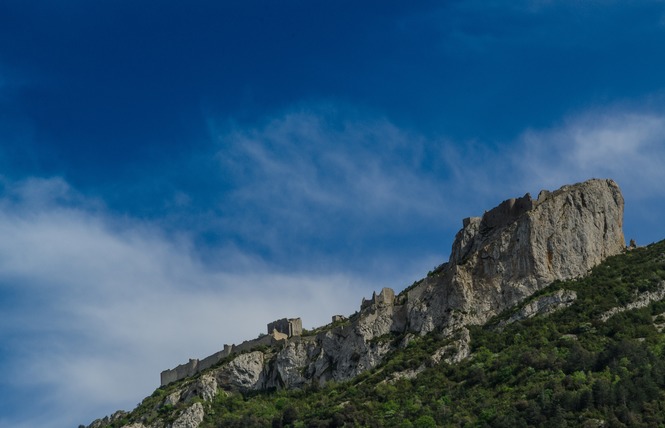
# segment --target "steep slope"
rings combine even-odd
[[[420,341],[419,337],[435,332],[437,347],[427,350],[434,362],[459,362],[469,355],[469,326],[481,325],[494,316],[522,301],[554,281],[581,277],[607,257],[622,252],[625,248],[622,230],[623,198],[617,185],[611,180],[591,180],[550,192],[542,191],[536,201],[528,195],[504,202],[481,217],[465,219],[453,245],[450,261],[397,296],[389,288],[363,302],[359,311],[348,319],[322,328],[309,335],[291,337],[241,354],[221,354],[215,366],[202,373],[190,372],[196,376],[162,388],[170,393],[154,404],[166,418],[145,418],[152,426],[197,426],[200,421],[185,425],[178,425],[175,408],[191,402],[192,397],[214,397],[220,391],[259,391],[320,386],[332,381],[347,381],[384,363],[387,356]],[[539,313],[539,307],[567,306],[577,297],[569,293],[554,298],[551,302],[537,302],[522,318]],[[426,368],[419,364],[409,372],[397,373],[397,377],[414,377]],[[109,425],[111,418],[94,422],[93,427]],[[116,416],[117,427],[124,414]]]
[[[115,422],[99,426],[155,427],[184,426],[205,428],[216,427],[276,426],[323,427],[360,426],[443,427],[464,426],[522,427],[532,426],[635,427],[656,427],[665,425],[665,303],[665,241],[609,258],[583,278],[556,282],[480,326],[470,326],[470,358],[450,365],[435,358],[436,351],[455,341],[439,332],[432,332],[414,339],[406,346],[391,352],[380,366],[344,383],[330,382],[323,386],[265,392],[219,392],[211,399],[211,389],[201,389],[209,375],[160,388],[131,414],[118,413]],[[524,310],[540,306],[536,302],[556,302],[561,295],[575,295],[574,301],[542,311]],[[174,423],[196,414],[203,408],[202,421],[186,425]],[[174,404],[172,396],[185,387],[191,392],[187,398]]]

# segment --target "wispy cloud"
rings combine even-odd
[[[246,240],[275,253],[300,254],[296,247],[316,237],[318,243],[338,245],[340,230],[345,238],[366,240],[371,248],[385,236],[399,236],[406,243],[410,237],[425,233],[453,236],[462,217],[477,214],[506,198],[525,193],[557,188],[563,184],[582,181],[592,177],[611,177],[620,183],[630,202],[662,196],[665,171],[661,166],[665,158],[665,116],[658,111],[642,111],[621,106],[610,106],[572,115],[550,128],[527,130],[513,140],[494,146],[478,141],[460,142],[428,137],[400,129],[386,119],[348,114],[343,110],[317,107],[284,112],[259,126],[215,133],[221,147],[217,155],[234,188],[226,204],[231,207],[242,207],[242,211],[226,210],[223,216],[225,226],[239,233]],[[627,207],[627,219],[638,216],[636,207]],[[315,245],[304,245],[303,249],[310,254]],[[445,254],[449,247],[446,242],[438,251]]]
[[[665,170],[662,166],[665,162],[665,115],[650,113],[639,113],[613,110],[605,111],[600,110],[569,118],[562,126],[547,130],[527,131],[521,138],[522,151],[512,161],[519,166],[524,179],[533,180],[544,186],[551,187],[569,181],[577,181],[592,177],[611,177],[618,181],[624,190],[631,198],[638,199],[651,198],[665,194],[665,188],[661,185],[665,180]]]
[[[236,173],[240,186],[235,196],[240,199],[284,205],[308,206],[348,210],[355,207],[348,205],[349,200],[364,201],[356,206],[359,215],[378,214],[388,205],[397,210],[431,214],[431,204],[423,204],[419,194],[412,194],[416,188],[421,195],[433,190],[423,171],[423,142],[420,137],[406,133],[385,120],[357,121],[347,118],[341,119],[311,111],[289,112],[276,118],[263,127],[232,132],[219,137],[223,147],[218,155],[223,165]]]
[[[299,251],[291,245],[314,238],[325,242],[339,239],[340,230],[349,239],[378,239],[390,234],[388,224],[400,224],[402,230],[415,229],[451,216],[446,192],[451,191],[439,179],[441,172],[449,169],[436,147],[439,143],[427,141],[421,137],[399,129],[388,121],[374,118],[361,119],[328,109],[314,108],[287,112],[268,121],[264,125],[247,129],[223,130],[213,136],[219,140],[220,149],[217,154],[220,164],[234,188],[225,203],[222,216],[226,227],[239,232],[246,239],[273,252],[286,251],[292,255]]]
[[[665,229],[661,220],[665,205],[662,200],[665,195],[665,168],[665,113],[659,110],[646,111],[618,106],[612,106],[593,110],[569,117],[560,125],[550,129],[526,131],[519,140],[516,149],[512,150],[511,161],[518,173],[517,184],[536,192],[539,188],[555,188],[564,183],[578,182],[592,177],[613,178],[621,186],[626,202],[624,228],[627,238],[636,238],[639,244],[645,244],[665,237]]]
[[[375,285],[342,275],[280,274],[259,268],[243,272],[226,272],[201,264],[188,241],[174,242],[149,225],[133,220],[113,218],[95,208],[91,208],[61,179],[44,179],[6,184],[0,216],[0,291],[3,315],[0,325],[0,335],[7,350],[2,363],[5,374],[0,389],[11,388],[17,397],[33,394],[40,400],[38,417],[32,412],[0,421],[0,426],[19,426],[22,418],[26,426],[67,426],[90,422],[73,418],[102,416],[118,408],[130,408],[158,385],[159,371],[176,365],[191,357],[202,357],[220,349],[224,343],[237,343],[262,333],[267,322],[285,316],[301,316],[308,327],[325,324],[333,313],[348,313],[354,311],[359,301],[358,289],[372,289]]]

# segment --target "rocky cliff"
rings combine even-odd
[[[449,261],[411,288],[394,297],[391,289],[385,289],[371,300],[364,302],[359,313],[345,325],[328,329],[315,336],[290,339],[274,358],[266,371],[265,382],[257,388],[301,386],[308,383],[348,379],[379,364],[394,344],[382,339],[390,334],[403,335],[403,346],[411,335],[422,335],[435,330],[450,335],[470,324],[481,324],[505,309],[514,305],[554,281],[582,276],[607,257],[625,250],[622,223],[624,202],[619,188],[613,180],[591,180],[583,183],[563,187],[553,192],[542,191],[535,201],[528,194],[521,198],[507,200],[481,217],[467,218],[456,236]]]
[[[347,380],[380,364],[391,350],[405,345],[416,336],[435,331],[451,341],[432,356],[434,364],[440,361],[458,361],[468,355],[468,332],[464,326],[484,323],[491,317],[518,303],[554,281],[582,276],[607,257],[621,252],[626,248],[622,231],[623,197],[615,181],[595,179],[549,192],[543,190],[535,201],[530,195],[505,201],[482,216],[465,219],[454,241],[449,261],[398,295],[388,288],[362,302],[359,312],[346,319],[325,326],[308,335],[289,337],[270,347],[228,357],[196,380],[185,382],[179,390],[166,398],[170,404],[185,402],[203,391],[210,395],[220,390],[241,391],[297,387],[334,380]],[[532,313],[552,311],[553,306],[543,300],[530,307]],[[576,296],[563,295],[554,303],[564,305]]]
[[[407,329],[421,334],[439,328],[448,329],[467,324],[481,324],[492,316],[522,300],[555,280],[562,280],[582,276],[607,257],[619,253],[625,249],[622,225],[624,201],[619,188],[613,180],[592,180],[575,185],[565,186],[554,192],[541,191],[536,201],[528,194],[521,198],[508,200],[479,217],[465,219],[461,230],[456,235],[449,262],[433,277],[428,277],[407,293]]]

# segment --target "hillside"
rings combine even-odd
[[[310,332],[294,328],[238,345],[225,345],[222,352],[162,372],[162,386],[130,413],[120,412],[92,423],[89,427],[186,428],[224,426],[442,426],[472,425],[507,426],[622,426],[658,426],[665,376],[660,328],[665,321],[665,243],[626,251],[622,231],[623,196],[612,180],[591,180],[549,192],[508,200],[479,217],[465,219],[453,245],[450,260],[395,296],[389,288],[362,302],[359,312]],[[296,318],[269,324],[269,328],[283,324],[297,328]]]
[[[239,426],[457,426],[461,425],[518,427],[523,426],[663,426],[665,418],[665,302],[656,300],[643,307],[616,313],[603,322],[603,315],[613,308],[622,308],[644,296],[661,297],[665,282],[665,241],[609,258],[582,279],[555,282],[518,306],[503,312],[484,325],[470,328],[471,357],[456,364],[434,363],[432,354],[452,340],[435,331],[410,341],[408,345],[391,353],[382,365],[347,382],[326,384],[302,389],[244,393],[220,393],[209,402],[203,392],[176,406],[163,404],[164,399],[183,385],[178,383],[158,389],[130,414],[117,414],[118,420],[105,426],[120,427],[136,422],[157,426],[170,426],[181,408],[200,402],[206,413],[200,427]],[[521,309],[561,290],[575,291],[577,298],[569,307],[548,315],[536,316],[501,326]],[[404,337],[393,335],[380,339],[400,343]]]

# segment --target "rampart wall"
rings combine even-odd
[[[162,371],[160,375],[160,385],[164,386],[170,383],[192,376],[217,364],[225,358],[233,354],[237,354],[263,346],[273,346],[289,337],[302,335],[302,323],[300,318],[294,319],[284,319],[268,324],[268,330],[270,334],[262,336],[256,339],[245,341],[238,345],[224,345],[224,349],[201,360],[197,359],[189,359],[189,361],[174,368]],[[280,329],[274,327],[276,324]],[[287,333],[281,331],[285,329]]]
[[[368,299],[363,298],[361,304],[361,311],[365,309],[376,305],[383,306],[388,306],[393,304],[395,299],[395,294],[393,289],[386,287],[384,287],[378,295],[374,291],[371,299],[367,300]]]

